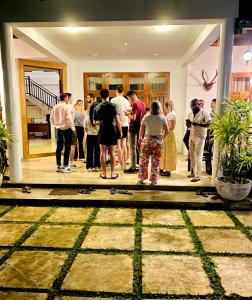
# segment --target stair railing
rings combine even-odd
[[[30,78],[30,76],[25,76],[25,82],[26,94],[32,96],[46,105],[52,108],[54,106],[58,103],[60,99],[54,94],[50,91],[45,88]]]

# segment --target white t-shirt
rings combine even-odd
[[[113,103],[116,107],[117,113],[119,116],[119,117],[121,124],[122,127],[126,127],[129,126],[129,121],[128,116],[125,115],[125,111],[129,110],[131,109],[129,101],[124,97],[122,96],[118,96],[111,99],[111,103]]]
[[[164,115],[154,115],[148,114],[143,117],[142,122],[146,127],[145,132],[146,135],[155,136],[160,136],[162,135],[162,131],[164,127],[167,123],[166,118]]]
[[[92,126],[89,115],[85,118],[84,125],[85,130],[87,130],[87,134],[90,135],[98,135],[100,127],[100,125],[98,125]]]
[[[193,122],[202,123],[202,124],[207,123],[212,120],[210,114],[202,109],[194,116],[193,112],[192,112],[188,115],[188,119],[193,123]],[[207,135],[207,127],[196,126],[192,125],[190,128],[190,137],[195,137],[193,136],[205,138]]]
[[[172,120],[176,122],[176,113],[174,111],[170,111],[172,112],[169,112],[166,116],[167,121],[172,121]]]

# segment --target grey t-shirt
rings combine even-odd
[[[162,135],[162,131],[164,127],[167,123],[166,119],[164,115],[154,115],[148,114],[143,117],[142,122],[146,127],[145,131],[145,135],[156,136],[160,136]]]

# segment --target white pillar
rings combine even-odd
[[[8,145],[9,160],[10,180],[13,182],[18,182],[22,180],[22,174],[21,153],[19,145],[21,138],[19,128],[21,126],[19,106],[17,104],[19,100],[16,96],[17,94],[15,89],[16,85],[16,78],[15,61],[13,53],[13,36],[12,25],[3,22],[0,26],[0,41],[2,64],[4,84],[5,100],[5,105],[6,121],[7,127],[11,132],[13,134],[14,142]]]
[[[216,113],[219,115],[223,114],[223,104],[224,100],[230,96],[230,83],[231,79],[232,57],[233,50],[234,32],[234,19],[225,19],[221,25],[220,38],[219,61],[218,71],[219,73],[218,79],[217,98]],[[218,175],[219,167],[219,163],[220,155],[219,146],[216,142],[214,145],[213,164],[212,180],[212,184],[214,184],[215,177]]]

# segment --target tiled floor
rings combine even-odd
[[[72,173],[56,173],[56,168],[55,159],[54,155],[49,157],[33,158],[23,162],[23,182],[27,184],[35,183],[52,184],[50,183],[66,184],[64,183],[73,184],[110,184],[116,185],[118,184],[135,185],[138,179],[136,174],[126,174],[121,171],[116,171],[119,175],[118,180],[108,179],[105,180],[99,177],[100,172],[88,172],[86,169],[86,164],[79,161],[75,162],[77,168],[74,168]],[[161,176],[160,177],[157,185],[166,185],[181,186],[185,185],[192,186],[211,186],[211,177],[205,173],[205,162],[202,162],[202,180],[196,183],[190,183],[191,179],[186,177],[189,173],[187,170],[187,163],[184,156],[179,155],[178,158],[176,171],[172,172],[171,177]],[[110,175],[109,167],[107,177],[111,176]],[[147,179],[145,184],[150,184]]]
[[[240,299],[244,297],[252,298],[252,212],[239,212],[150,209],[112,208],[12,207],[0,207],[0,300],[32,300],[125,299],[225,299]]]

